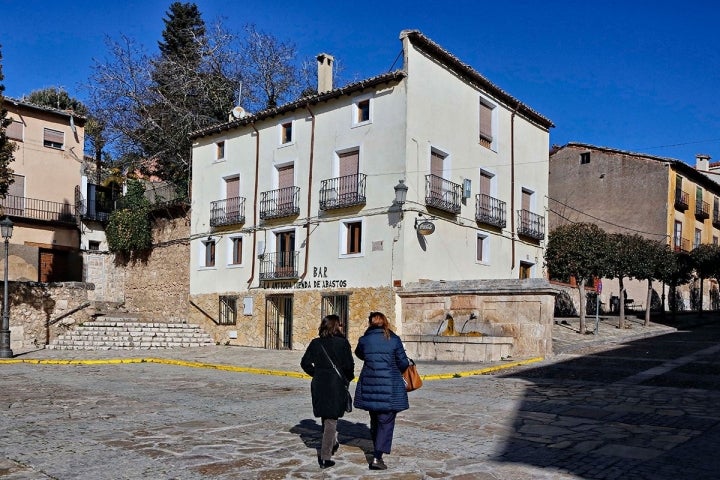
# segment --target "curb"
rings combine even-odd
[[[127,364],[150,363],[180,366],[192,368],[202,368],[260,375],[282,376],[306,379],[312,378],[304,373],[289,371],[265,369],[219,364],[147,357],[139,358],[109,359],[66,360],[56,359],[0,359],[0,364],[16,364],[57,365],[110,365]],[[509,362],[481,369],[451,373],[421,375],[422,381],[429,381],[464,377],[487,374],[502,370],[530,364],[542,361],[545,357],[534,357],[528,359]]]

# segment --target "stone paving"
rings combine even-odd
[[[335,467],[320,471],[315,458],[320,436],[318,420],[312,417],[308,382],[299,369],[300,352],[217,346],[203,348],[121,352],[49,351],[18,352],[15,359],[0,362],[0,477],[4,480],[66,479],[285,479],[304,478],[481,479],[647,479],[718,478],[714,449],[720,447],[720,427],[720,392],[707,390],[682,390],[616,382],[608,384],[551,380],[551,375],[532,378],[526,370],[574,360],[585,350],[673,332],[677,329],[661,325],[617,330],[607,318],[596,335],[579,335],[570,318],[553,326],[558,355],[545,359],[513,359],[495,364],[418,363],[419,371],[428,377],[422,389],[410,393],[411,409],[399,414],[392,454],[385,457],[389,467],[385,472],[368,471],[367,462],[371,447],[367,412],[355,410],[339,421],[340,444]],[[700,466],[698,451],[712,460]]]

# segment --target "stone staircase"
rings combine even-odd
[[[216,345],[211,337],[197,325],[177,322],[173,323],[147,322],[129,317],[102,317],[91,322],[87,322],[60,336],[45,348],[59,350],[128,350],[159,349],[179,347],[198,347]]]

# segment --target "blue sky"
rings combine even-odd
[[[227,29],[238,32],[248,23],[296,45],[300,61],[327,51],[344,66],[343,76],[347,81],[373,76],[389,70],[401,49],[398,35],[402,29],[417,29],[487,77],[498,86],[555,122],[549,142],[560,145],[575,141],[675,158],[694,164],[695,153],[707,153],[720,162],[720,36],[717,30],[720,7],[711,1],[626,0],[622,1],[425,1],[260,1],[200,0],[196,2],[207,24],[221,18]],[[164,25],[162,21],[171,2],[151,0],[53,2],[33,0],[0,0],[4,28],[0,38],[6,96],[19,97],[42,87],[61,86],[82,100],[93,60],[106,57],[105,38],[126,34],[154,53]]]

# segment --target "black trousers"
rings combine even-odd
[[[371,435],[375,451],[389,454],[391,451],[396,416],[398,412],[376,412],[370,411],[371,427],[370,425]]]

